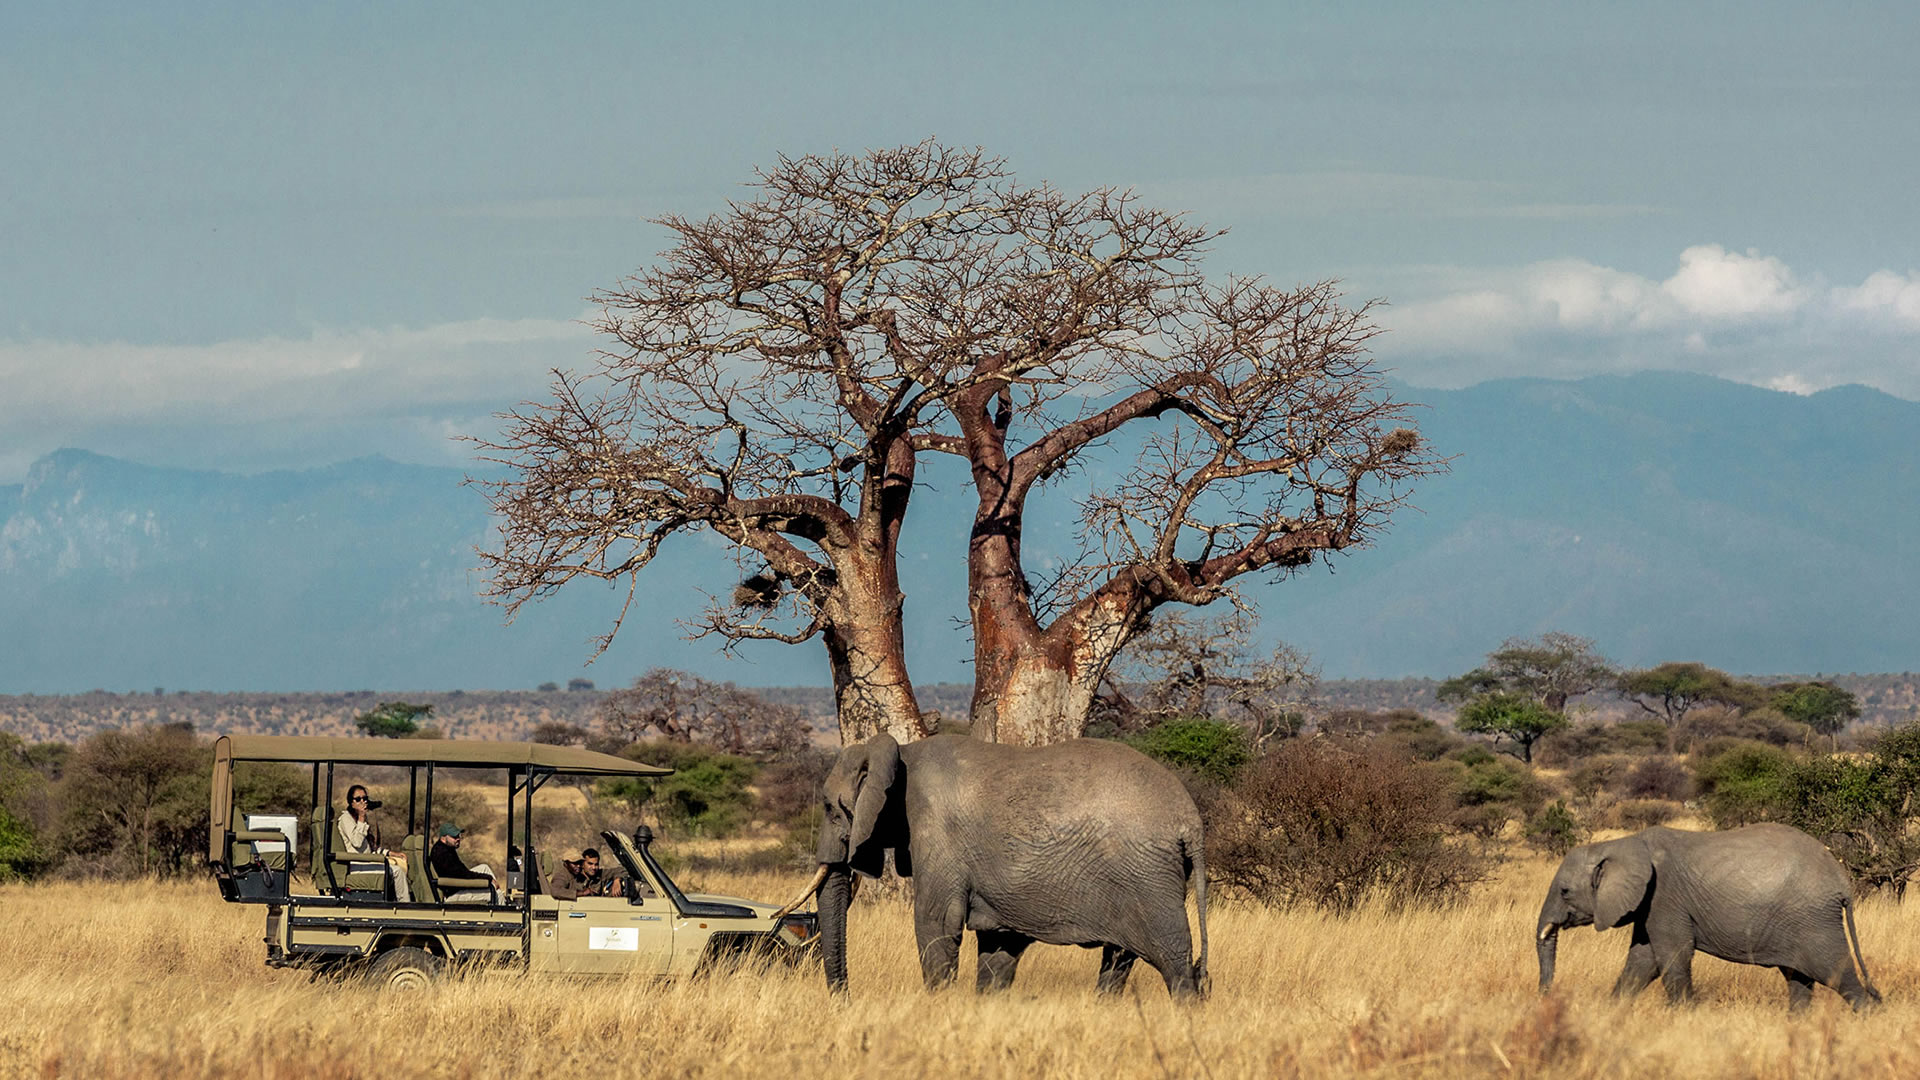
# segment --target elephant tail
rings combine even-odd
[[[1196,991],[1203,996],[1210,991],[1210,976],[1208,972],[1207,881],[1203,840],[1196,838],[1186,838],[1182,841],[1190,884],[1194,891],[1197,909],[1198,948],[1192,971]]]
[[[1854,918],[1854,903],[1851,897],[1843,898],[1842,905],[1846,927],[1856,967],[1861,981],[1874,1001],[1882,1000],[1881,994],[1871,982],[1858,941],[1858,936]]]

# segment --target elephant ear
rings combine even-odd
[[[885,836],[876,844],[876,833],[899,774],[900,758],[898,743],[890,734],[881,733],[866,741],[867,758],[864,777],[859,786],[853,809],[851,831],[848,848],[849,860],[857,871],[872,874],[878,873],[882,866]]]
[[[1634,840],[1625,840],[1612,847],[1596,866],[1594,872],[1594,923],[1597,930],[1606,930],[1618,926],[1640,907],[1651,887],[1654,871],[1650,852],[1645,844]]]

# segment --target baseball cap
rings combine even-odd
[[[444,837],[458,837],[463,835],[463,831],[458,825],[451,823],[443,823],[438,830],[438,835]]]

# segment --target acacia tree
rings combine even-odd
[[[1651,715],[1661,718],[1671,726],[1679,724],[1693,707],[1702,703],[1713,703],[1736,707],[1751,707],[1765,699],[1765,691],[1733,678],[1726,673],[1697,662],[1667,662],[1652,668],[1623,672],[1618,679],[1619,693]]]
[[[502,543],[486,553],[494,595],[513,609],[584,575],[633,583],[670,535],[705,528],[729,540],[752,574],[695,629],[724,639],[823,640],[830,658],[844,742],[885,729],[904,741],[926,733],[905,667],[897,551],[921,454],[950,454],[966,462],[979,496],[968,557],[976,670],[973,732],[1000,741],[1041,744],[1080,733],[1094,694],[1118,650],[1166,603],[1206,604],[1230,595],[1235,579],[1263,570],[1282,575],[1323,553],[1365,543],[1404,497],[1401,482],[1435,466],[1370,364],[1368,310],[1341,308],[1330,284],[1283,291],[1253,279],[1206,284],[1197,263],[1215,234],[1109,188],[1078,196],[1016,184],[999,159],[929,143],[866,154],[785,158],[758,178],[759,197],[704,220],[659,219],[678,239],[658,265],[601,294],[598,328],[616,343],[587,378],[558,377],[553,401],[519,410],[482,453],[517,475],[490,488]],[[1034,590],[1021,560],[1026,502],[1046,478],[1063,475],[1088,450],[1143,426],[1135,468],[1082,502],[1085,546],[1070,571]]]
[[[1548,632],[1535,639],[1510,638],[1487,656],[1486,665],[1445,681],[1434,691],[1441,701],[1466,701],[1483,694],[1502,692],[1529,697],[1556,713],[1564,713],[1568,699],[1616,684],[1617,676],[1614,667],[1598,652],[1593,640],[1564,632]]]

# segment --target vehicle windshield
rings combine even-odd
[[[651,878],[659,881],[666,894],[679,906],[685,907],[685,895],[664,869],[645,849],[634,844],[629,836],[609,831],[602,832],[602,837],[614,851],[625,873],[635,881],[645,882]],[[640,868],[643,861],[645,865],[645,872]]]

